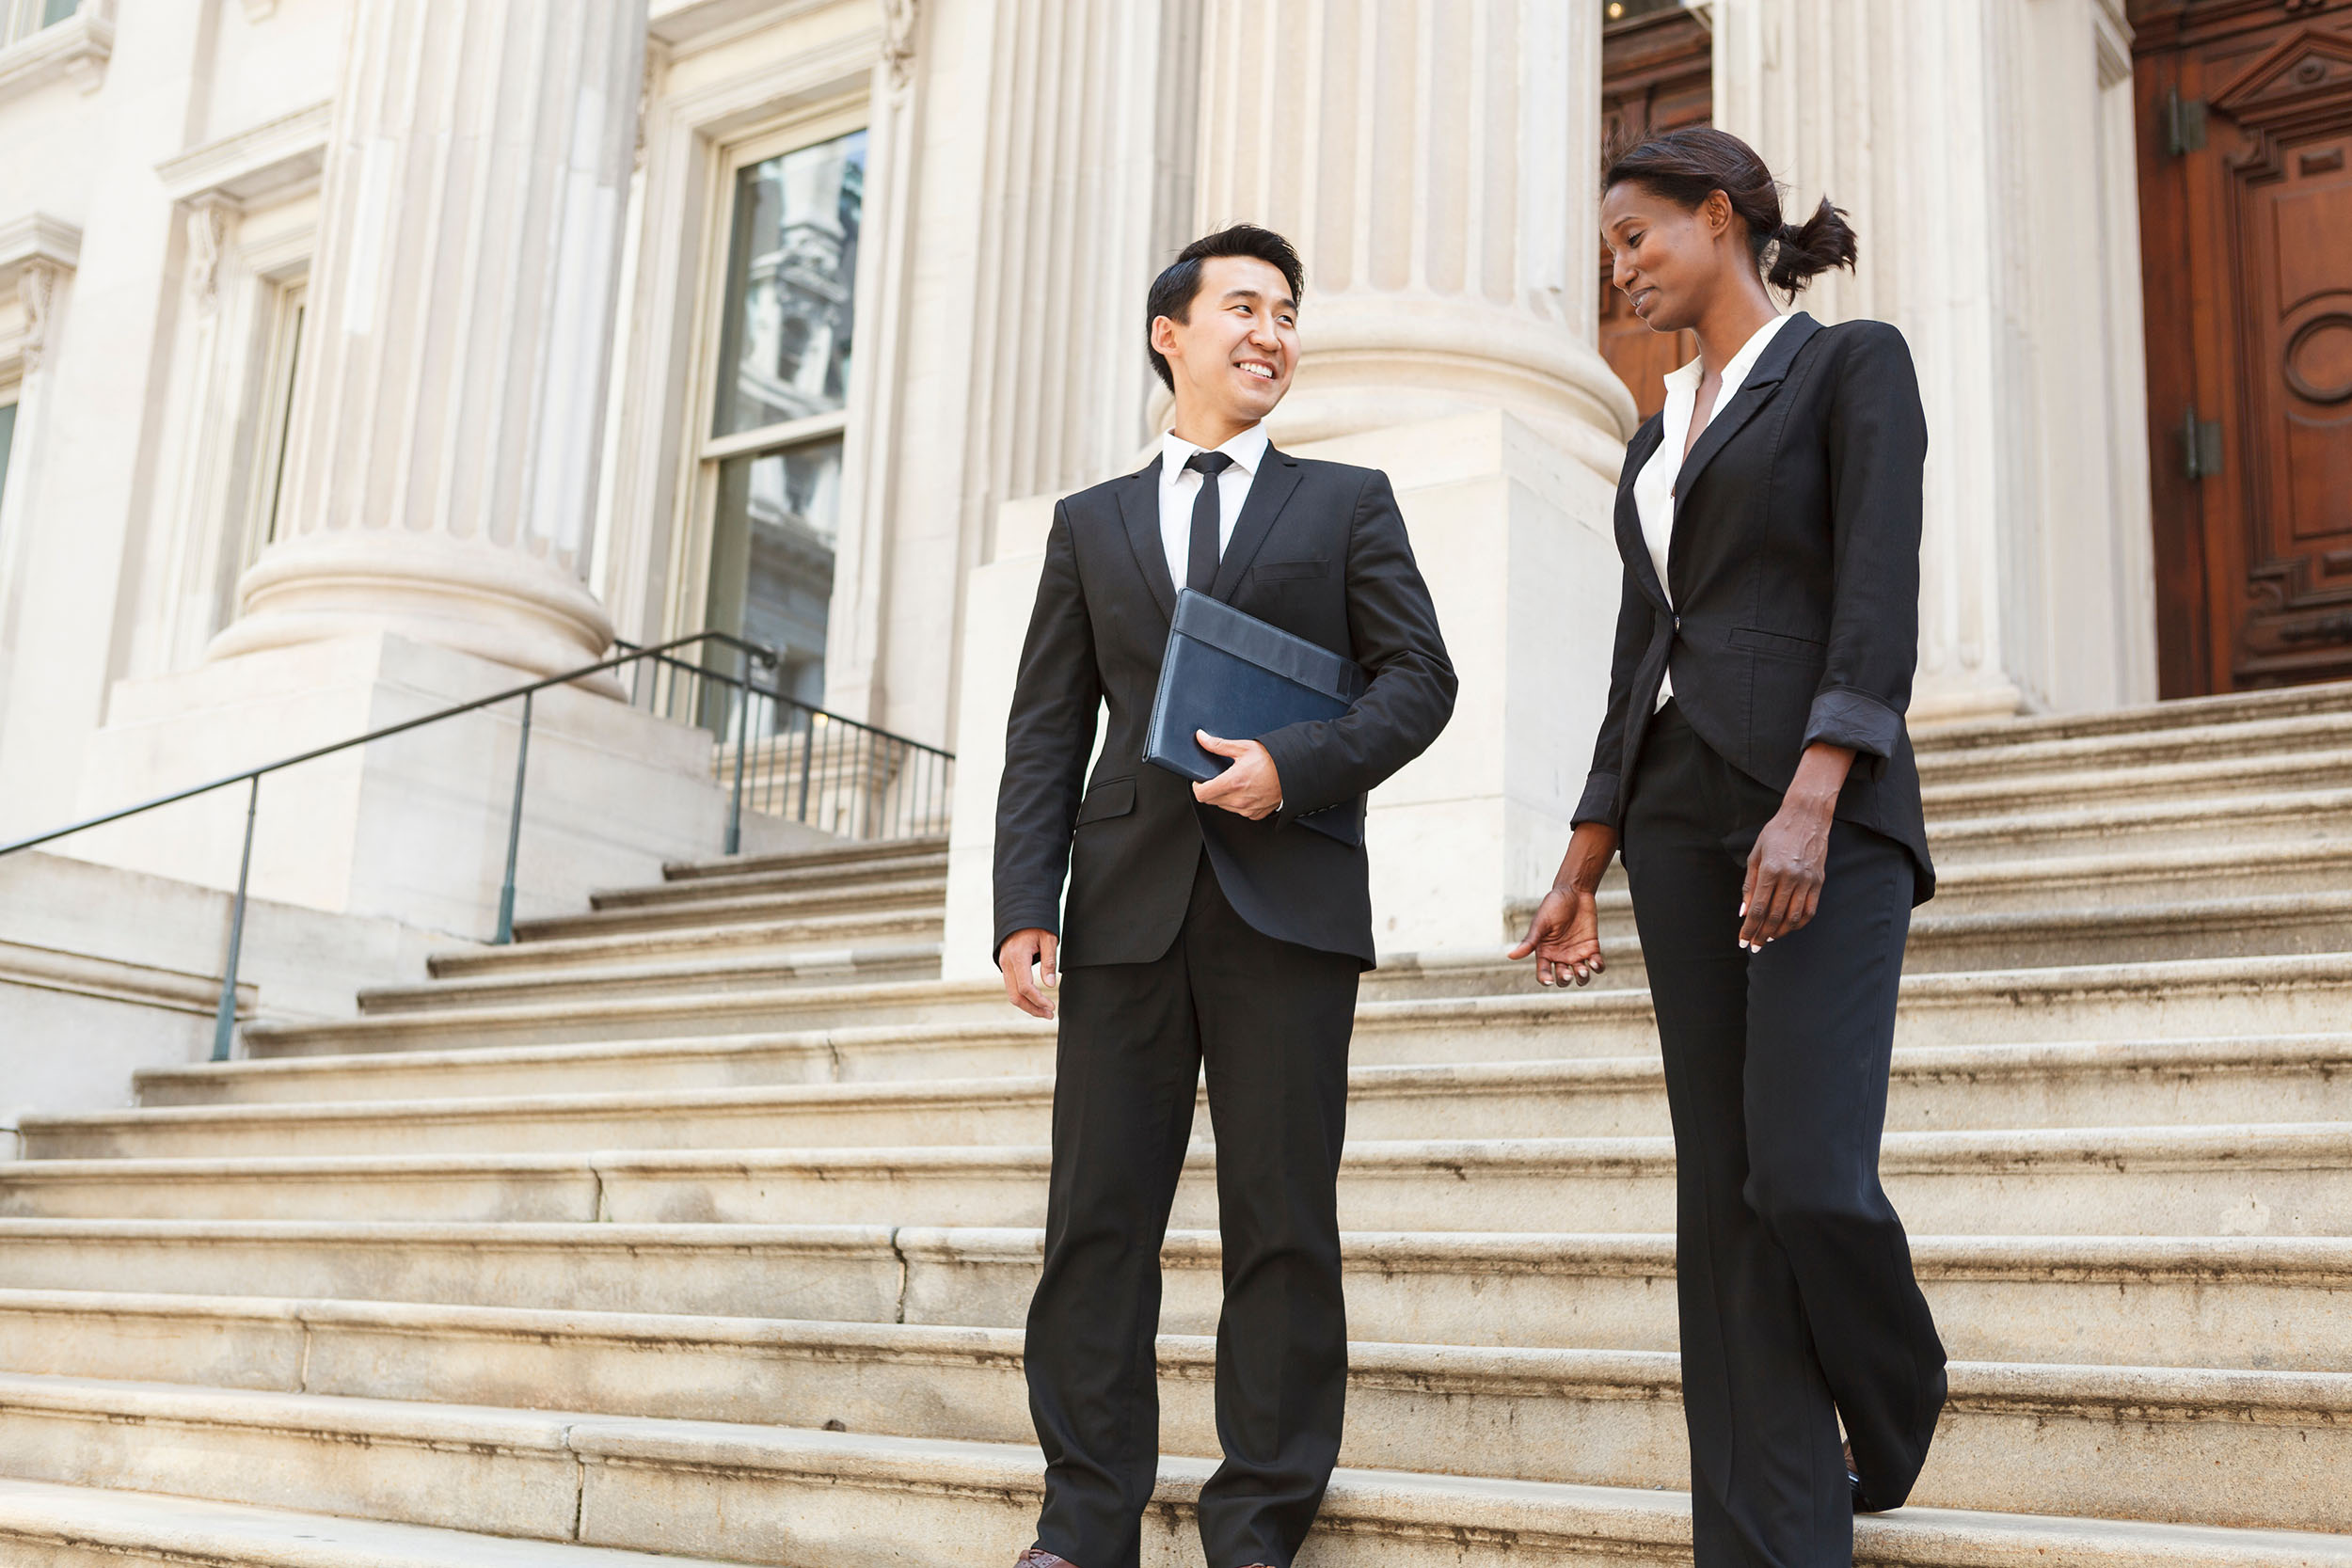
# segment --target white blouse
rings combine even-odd
[[[1633,494],[1644,536],[1660,582],[1671,598],[1668,570],[1676,511],[1674,487],[1689,445],[1695,437],[1692,421],[1697,391],[1703,375],[1703,362],[1696,358],[1664,376],[1666,394],[1661,442],[1635,479]],[[1775,316],[1757,329],[1726,364],[1708,418],[1721,411],[1736,394],[1769,342],[1790,317]],[[1657,705],[1661,707],[1673,693],[1670,666],[1658,693]]]

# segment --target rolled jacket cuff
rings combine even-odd
[[[1905,728],[1902,713],[1873,695],[1850,688],[1831,688],[1818,693],[1811,706],[1803,743],[1806,748],[1819,742],[1851,749],[1865,765],[1867,777],[1878,778],[1900,742]]]
[[[1620,781],[1618,773],[1597,771],[1590,775],[1582,796],[1572,816],[1572,828],[1589,821],[1599,822],[1613,828],[1617,823],[1617,800]]]

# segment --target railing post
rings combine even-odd
[[[510,830],[495,941],[496,944],[509,944],[513,940],[513,921],[516,892],[516,874],[529,742],[532,715],[533,693],[525,692],[519,736],[516,781],[510,817]]]
[[[747,651],[743,657],[743,683],[739,691],[738,732],[730,808],[724,851],[729,856],[739,854],[741,836],[742,796],[750,713],[754,693],[751,678],[752,657]]]
[[[220,997],[217,1005],[212,1060],[222,1063],[230,1059],[236,1011],[236,986],[241,955],[242,928],[246,908],[248,880],[257,810],[260,774],[251,778],[237,890],[235,894]]]
[[[806,718],[806,730],[800,761],[799,779],[799,795],[797,819],[804,824],[808,819],[809,791],[813,752],[816,743],[817,714],[812,710],[803,710]]]

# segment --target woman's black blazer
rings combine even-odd
[[[1672,600],[1658,581],[1633,498],[1634,480],[1662,440],[1662,415],[1645,422],[1629,445],[1615,504],[1614,531],[1626,565],[1606,715],[1576,819],[1619,826],[1662,675],[1671,661],[1676,704],[1689,723],[1718,754],[1775,791],[1785,791],[1807,745],[1822,740],[1857,752],[1836,815],[1901,843],[1915,857],[1918,900],[1933,891],[1918,779],[1904,720],[1915,666],[1926,429],[1915,372],[1903,336],[1891,325],[1865,320],[1827,326],[1799,311],[1772,338],[1737,394],[1715,413],[1680,467],[1668,566]]]

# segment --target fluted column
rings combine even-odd
[[[1861,242],[1857,271],[1826,275],[1799,302],[1826,321],[1875,316],[1902,327],[1918,367],[1930,434],[1922,564],[1921,643],[1915,718],[1963,717],[2020,707],[2092,708],[2153,699],[2154,660],[2128,27],[2119,0],[1952,0],[1915,10],[1872,0],[1716,0],[1716,123],[1752,142],[1803,211],[1826,194],[1851,214]]]
[[[1275,419],[1278,437],[1293,444],[1481,408],[1507,408],[1613,482],[1635,420],[1630,396],[1596,350],[1600,8],[1557,0],[1208,0],[1202,67],[1198,208],[1202,230],[1248,220],[1282,230],[1299,246],[1309,273],[1299,378]]]
[[[380,627],[544,674],[591,660],[609,645],[612,626],[580,579],[594,503],[613,296],[633,147],[646,16],[644,0],[358,0],[324,182],[322,231],[297,384],[280,536],[240,583],[241,618],[213,643],[214,658]]]

